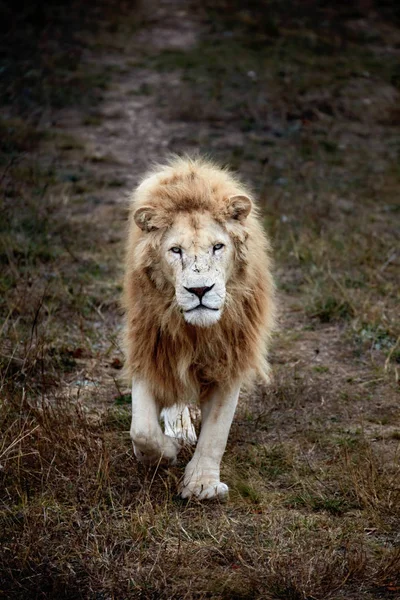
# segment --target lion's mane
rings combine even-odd
[[[267,377],[268,371],[266,349],[274,321],[274,288],[271,271],[268,241],[262,227],[256,206],[247,188],[231,173],[203,159],[174,158],[165,166],[159,166],[146,175],[132,196],[128,232],[124,287],[124,302],[125,314],[124,343],[126,356],[125,373],[130,380],[133,375],[147,379],[160,406],[167,407],[195,396],[203,396],[216,384],[228,384],[239,378],[249,382],[256,374]],[[160,258],[160,244],[165,228],[172,224],[174,218],[180,211],[193,212],[197,211],[208,212],[229,232],[235,246],[233,273],[226,285],[227,297],[222,316],[216,324],[206,328],[196,327],[185,322],[174,301],[175,290],[163,275]],[[228,199],[235,195],[245,195],[253,201],[253,209],[242,223],[235,222],[228,213]],[[156,208],[157,220],[153,231],[145,232],[136,225],[133,215],[138,208],[149,206]]]

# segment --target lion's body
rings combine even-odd
[[[135,374],[141,374],[152,383],[154,393],[162,406],[169,406],[202,394],[203,389],[218,383],[228,384],[241,376],[245,381],[257,373],[263,375],[267,374],[266,347],[273,323],[273,288],[268,251],[268,244],[256,211],[252,210],[244,225],[247,236],[246,247],[238,249],[242,256],[236,256],[236,267],[227,285],[226,306],[220,320],[211,328],[198,328],[186,323],[174,303],[175,288],[166,284],[159,272],[160,268],[157,252],[152,245],[146,243],[147,234],[136,225],[133,216],[138,207],[152,204],[163,209],[169,222],[182,213],[207,212],[217,221],[224,220],[226,198],[233,195],[248,194],[248,190],[227,172],[202,161],[190,161],[179,159],[145,179],[133,198],[129,232],[126,271],[124,291],[125,295],[126,323],[125,329],[126,369],[130,379]]]
[[[184,406],[194,400],[200,400],[203,422],[202,430],[194,457],[187,466],[182,495],[206,498],[226,495],[227,487],[219,481],[219,464],[223,453],[241,385],[252,379],[255,374],[267,375],[266,347],[273,324],[273,285],[270,268],[269,245],[249,192],[233,175],[204,160],[176,158],[146,176],[133,195],[129,225],[124,288],[126,373],[132,380],[132,436],[136,455],[142,460],[156,461],[163,457],[173,460],[178,450],[174,438],[185,437],[180,433],[172,437],[163,433],[158,422],[161,409],[170,407],[176,423],[177,405]],[[185,412],[185,421],[190,427],[190,416]]]

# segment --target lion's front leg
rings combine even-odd
[[[194,496],[200,499],[225,498],[228,493],[228,486],[220,481],[220,463],[225,450],[228,437],[237,404],[240,388],[240,383],[228,390],[216,389],[212,394],[209,399],[202,403],[201,409],[202,413],[202,426],[196,450],[191,460],[186,467],[181,493],[182,498]]]
[[[148,464],[156,464],[161,461],[164,460],[174,463],[180,448],[179,442],[163,433],[159,421],[160,409],[147,383],[134,377],[132,381],[132,419],[130,433],[132,440],[135,454],[139,461]]]

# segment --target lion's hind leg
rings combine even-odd
[[[165,434],[173,438],[183,441],[184,443],[194,445],[198,439],[191,418],[189,408],[186,406],[177,404],[162,411],[161,416],[164,421],[164,426]]]

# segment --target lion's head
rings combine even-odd
[[[172,178],[168,171],[149,178],[138,188],[132,217],[142,233],[135,246],[136,264],[141,263],[159,289],[160,294],[172,295],[176,306],[181,312],[186,322],[196,326],[206,327],[214,324],[220,319],[226,303],[228,282],[245,257],[247,236],[246,221],[253,205],[246,191],[222,171],[217,172],[218,178],[216,182],[216,172],[196,163],[191,170],[185,160],[183,172],[179,172],[175,161]]]

